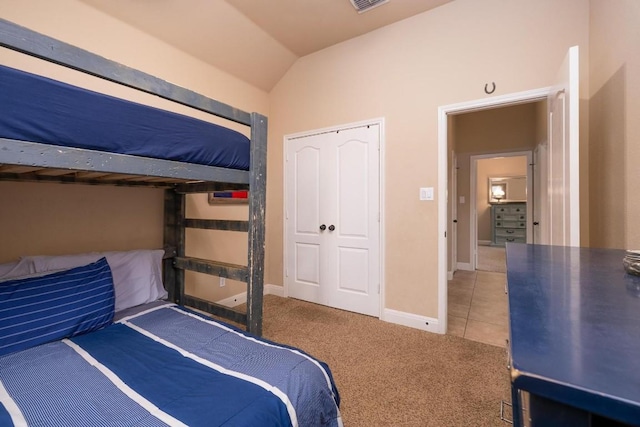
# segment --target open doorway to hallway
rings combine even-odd
[[[461,270],[475,271],[474,254],[467,250],[465,270],[464,246],[459,243],[464,232],[468,241],[472,235],[460,222],[465,219],[469,220],[468,194],[461,194],[458,188],[451,188],[451,182],[468,182],[469,172],[461,170],[460,166],[466,163],[462,158],[460,143],[474,140],[475,135],[468,132],[467,138],[462,138],[463,133],[454,122],[459,118],[470,118],[471,123],[475,122],[484,133],[484,141],[474,141],[468,148],[468,156],[484,152],[496,154],[505,151],[500,145],[505,143],[513,150],[512,144],[520,144],[533,134],[542,138],[542,143],[533,143],[539,179],[537,183],[539,198],[533,215],[526,219],[540,224],[532,234],[537,235],[536,241],[544,244],[580,246],[579,85],[579,61],[578,46],[569,49],[551,86],[523,92],[495,96],[438,107],[438,132],[439,192],[448,197],[441,197],[438,203],[439,228],[442,232],[438,240],[439,254],[438,265],[438,317],[441,331],[447,331],[450,317],[448,304],[449,286],[447,279],[456,280],[455,273]],[[489,117],[479,117],[497,110],[514,112],[520,106],[538,108],[533,133],[511,133],[518,121],[500,119],[491,126]],[[543,104],[538,101],[546,101],[546,112],[542,115]],[[467,173],[466,181],[459,175]],[[480,151],[479,144],[486,144]]]
[[[508,333],[508,316],[506,287],[506,266],[504,246],[507,241],[526,241],[532,232],[530,219],[533,214],[533,151],[537,145],[545,143],[547,134],[546,100],[526,103],[450,116],[450,148],[456,160],[456,187],[453,191],[457,224],[456,243],[456,261],[447,288],[448,333],[473,340],[504,347]]]

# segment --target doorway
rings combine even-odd
[[[541,215],[540,220],[546,224],[545,233],[541,233],[540,242],[563,245],[580,246],[580,236],[579,133],[579,58],[578,46],[569,49],[554,81],[552,86],[534,90],[487,98],[439,107],[438,112],[438,162],[439,166],[438,183],[438,193],[445,195],[451,193],[447,176],[447,166],[451,153],[449,145],[449,119],[457,114],[479,111],[498,107],[547,100],[548,136],[546,156],[535,156],[541,160],[540,168],[547,171],[547,185],[541,185],[539,189],[547,203],[546,210],[536,209]],[[457,229],[448,222],[447,198],[440,198],[438,205],[438,226],[440,233],[438,242],[438,332],[447,333],[448,312],[447,275],[448,248],[447,235],[448,231]],[[448,239],[457,238],[449,233]]]
[[[510,242],[534,243],[533,231],[535,220],[533,216],[536,197],[534,190],[534,168],[532,150],[492,154],[473,155],[470,159],[470,217],[470,270],[506,272],[505,243]],[[528,129],[534,131],[528,138],[530,144],[541,145],[544,141],[545,135],[536,134],[535,129]],[[535,114],[530,118],[534,123],[539,121],[537,112],[547,108],[543,105],[539,107],[534,104],[530,112]],[[545,122],[538,127],[547,127]]]
[[[532,152],[536,144],[543,143],[546,138],[546,123],[538,123],[547,117],[545,101],[536,101],[459,114],[450,118],[454,139],[450,142],[457,159],[458,175],[458,185],[456,189],[458,200],[457,228],[460,232],[456,236],[459,256],[458,263],[462,268],[454,273],[447,286],[449,334],[457,335],[467,339],[504,347],[508,332],[508,306],[505,292],[506,278],[505,242],[518,241],[526,242],[531,233],[527,213],[531,211],[533,197],[531,172]]]

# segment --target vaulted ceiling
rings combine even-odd
[[[359,15],[349,0],[80,0],[85,3],[245,81],[269,92],[298,58],[439,6],[453,0],[393,0]]]

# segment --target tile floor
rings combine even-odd
[[[496,346],[505,347],[508,336],[508,313],[507,296],[505,292],[506,274],[499,272],[477,271],[463,271],[459,270],[454,273],[453,279],[448,282],[448,334],[454,335]]]

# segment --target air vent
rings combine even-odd
[[[352,4],[359,13],[363,13],[377,7],[389,2],[389,0],[349,0]]]

